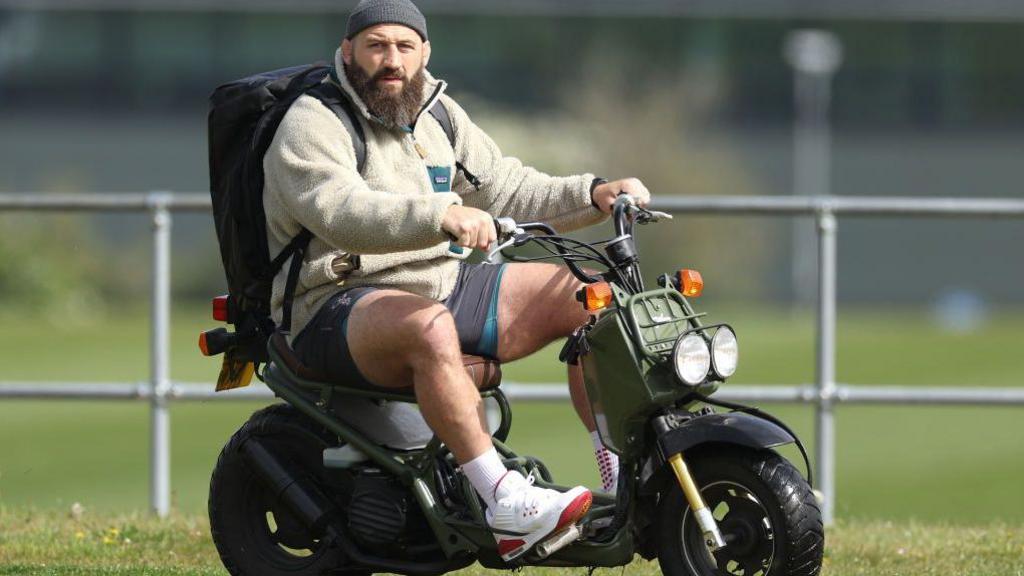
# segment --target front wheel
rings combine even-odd
[[[705,545],[701,531],[678,483],[664,495],[658,505],[658,554],[662,572],[668,576],[812,576],[820,572],[824,546],[824,532],[818,505],[808,483],[790,463],[774,452],[727,448],[712,453],[706,450],[688,457],[688,465],[708,507],[717,521],[726,543],[725,547],[712,553]]]

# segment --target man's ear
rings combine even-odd
[[[341,46],[342,56],[343,61],[346,66],[350,66],[352,62],[353,49],[353,45],[352,41],[346,38],[342,42]]]
[[[423,45],[423,51],[424,55],[423,60],[423,66],[424,68],[428,65],[431,53],[431,45],[429,41],[425,41]]]

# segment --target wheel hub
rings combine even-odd
[[[304,566],[312,561],[322,550],[320,542],[278,497],[264,486],[261,482],[255,481],[249,484],[245,499],[247,506],[247,519],[245,523],[253,541],[262,542],[262,546],[258,546],[253,551],[261,556],[264,561],[279,568]]]
[[[683,543],[691,562],[697,564],[698,573],[737,576],[755,576],[767,574],[771,567],[774,551],[774,533],[767,510],[749,489],[737,483],[723,481],[707,485],[701,491],[705,501],[719,525],[727,544],[724,548],[712,552],[704,545],[700,530],[692,514],[688,510],[683,520]]]
[[[275,528],[272,532],[273,538],[281,545],[294,550],[312,550],[316,548],[317,542],[305,527],[285,505],[279,501],[268,511],[268,528]],[[271,520],[275,526],[270,526]]]

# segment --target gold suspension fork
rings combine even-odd
[[[699,490],[683,459],[682,454],[678,453],[670,457],[669,461],[691,509],[703,534],[704,542],[710,551],[716,551],[726,545],[715,519],[705,503]]]

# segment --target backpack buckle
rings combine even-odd
[[[330,266],[332,273],[338,277],[337,286],[343,286],[351,273],[360,268],[360,258],[358,254],[343,253],[333,259]]]

